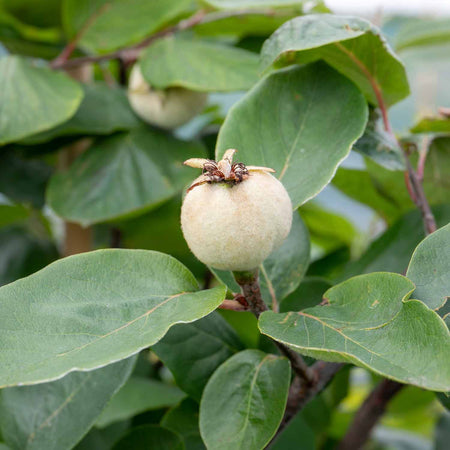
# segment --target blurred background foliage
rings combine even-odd
[[[245,94],[242,88],[210,93],[206,109],[189,123],[169,133],[147,127],[134,115],[123,92],[124,68],[115,60],[93,65],[93,81],[84,87],[84,99],[74,115],[56,127],[6,143],[0,150],[0,286],[33,273],[64,254],[64,219],[91,227],[92,249],[116,246],[157,250],[174,256],[190,268],[204,286],[217,283],[210,271],[192,256],[182,236],[178,219],[183,191],[193,175],[179,164],[188,157],[206,155],[213,159],[217,133],[229,109]],[[377,112],[373,110],[366,133],[337,172],[331,184],[316,198],[299,209],[311,240],[310,262],[301,285],[281,302],[281,310],[300,309],[317,304],[328,287],[355,274],[384,270],[403,273],[414,249],[423,237],[421,218],[407,195],[399,150],[381,134]],[[54,59],[91,18],[94,11],[101,11],[85,30],[74,55],[98,55],[137,43],[152,34],[191,15],[200,5],[191,0],[166,0],[174,6],[159,16],[151,2],[144,0],[115,1],[0,0],[0,57],[16,54],[42,61]],[[450,129],[446,118],[420,122],[427,117],[438,117],[438,108],[450,106],[450,18],[377,15],[373,17],[405,65],[412,95],[392,107],[389,114],[397,136],[421,146],[432,141],[423,181],[439,227],[450,221]],[[198,413],[198,403],[186,397],[174,384],[179,374],[165,357],[163,341],[153,351],[142,351],[130,382],[125,385],[130,394],[115,398],[103,418],[75,448],[106,450],[131,426],[161,423],[165,427],[185,434],[186,449],[203,448],[193,417]],[[342,437],[360,403],[378,380],[369,372],[356,368],[339,373],[328,388],[296,417],[273,448],[284,449],[331,448]],[[417,450],[448,448],[450,417],[433,393],[408,386],[392,403],[367,448]],[[187,36],[249,52],[248,57],[259,52],[265,39],[284,22],[300,14],[325,13],[329,10],[321,0],[309,2],[287,1],[280,6],[275,0],[268,5],[274,14],[261,14],[259,7],[253,14],[225,17],[218,21],[200,24],[185,32]],[[214,320],[231,329],[236,347],[228,356],[240,348],[265,348],[270,344],[260,336],[252,314],[221,311]],[[87,149],[69,169],[61,172],[61,154],[81,141]],[[201,7],[220,11],[223,1],[199,1]],[[126,181],[126,176],[140,181],[137,193]],[[250,2],[227,2],[244,10]],[[126,405],[132,394],[142,401]],[[126,412],[114,417],[113,407]],[[167,338],[179,331],[175,326]],[[149,395],[140,399],[144,388]]]

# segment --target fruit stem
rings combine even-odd
[[[233,272],[236,281],[241,288],[244,297],[254,315],[258,318],[262,312],[269,310],[262,297],[260,287],[258,273],[258,269],[252,270],[254,271]],[[274,342],[282,353],[290,360],[292,368],[297,375],[301,378],[306,386],[310,387],[316,384],[316,378],[314,373],[308,366],[299,354],[285,345],[275,340]]]

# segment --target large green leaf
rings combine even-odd
[[[32,234],[22,227],[17,225],[4,228],[0,230],[0,286],[4,285],[31,274],[49,264],[58,258],[58,252],[55,245],[47,239]]]
[[[282,419],[287,400],[290,378],[290,365],[286,358],[268,354],[255,350],[246,350],[234,356],[220,366],[210,379],[205,389],[200,406],[200,431],[207,447],[219,450],[232,449],[258,450],[264,448],[275,433]]]
[[[177,17],[190,9],[191,0],[111,0],[66,0],[63,9],[63,21],[66,32],[71,36],[81,29],[85,28],[79,43],[84,49],[95,52],[105,52],[138,42]]]
[[[83,85],[84,97],[79,108],[73,117],[66,122],[52,129],[27,138],[24,143],[27,144],[35,144],[49,141],[57,137],[69,135],[101,135],[110,134],[115,131],[126,130],[137,126],[139,121],[134,114],[131,109],[125,93],[121,88],[113,88],[101,83],[90,84]]]
[[[199,428],[199,409],[198,404],[193,400],[189,398],[183,400],[180,404],[168,411],[163,418],[160,425],[175,432],[182,436],[186,450],[204,450],[205,446],[201,438]]]
[[[397,58],[381,35],[379,30],[365,19],[354,17],[338,16],[326,14],[302,16],[292,19],[280,27],[265,43],[261,52],[261,66],[264,70],[275,62],[279,65],[291,64],[295,62],[303,63],[318,59],[323,59],[337,70],[353,80],[372,104],[376,105],[380,103],[377,93],[383,98],[384,103],[391,105],[406,97],[409,93],[409,88],[405,70],[402,64]]]
[[[134,357],[88,372],[73,372],[58,380],[33,386],[15,387],[2,390],[0,400],[0,425],[5,442],[14,450],[58,450],[71,449],[93,425],[96,419],[110,399],[129,377],[135,361]]]
[[[216,151],[216,159],[220,159],[226,149],[235,147],[238,151],[238,159],[247,164],[271,167],[277,171],[277,177],[282,181],[289,193],[295,208],[316,195],[329,183],[339,164],[348,154],[353,143],[362,134],[367,118],[367,105],[362,95],[350,81],[323,63],[317,63],[311,65],[286,69],[272,74],[261,81],[240,101],[231,109],[219,133]]]
[[[142,127],[123,134],[116,135],[99,141],[79,157],[67,172],[55,174],[50,182],[47,193],[47,201],[55,212],[66,219],[86,225],[137,214],[156,206],[172,197],[191,181],[193,175],[181,165],[189,156],[203,154],[203,147],[195,142],[182,141],[160,131]]]
[[[184,445],[181,436],[176,433],[165,428],[153,425],[143,425],[133,429],[122,438],[114,445],[113,450],[148,450],[152,449],[163,450],[184,450]]]
[[[135,415],[150,410],[163,408],[173,406],[179,402],[185,395],[181,390],[176,387],[159,381],[137,376],[132,376],[113,398],[96,422],[96,427],[105,427],[112,423],[131,418]]]
[[[324,295],[330,305],[310,308],[303,311],[280,314],[266,312],[261,315],[259,325],[262,333],[288,345],[302,354],[324,360],[342,362],[349,362],[400,382],[416,385],[430,390],[445,391],[450,388],[450,360],[448,356],[450,341],[449,331],[440,317],[419,300],[407,300],[415,287],[411,281],[401,275],[381,272],[354,277],[328,290]]]
[[[173,374],[179,387],[196,400],[200,400],[205,385],[212,374],[222,363],[235,353],[243,349],[243,346],[235,332],[219,314],[215,313],[190,324],[181,324],[172,328],[162,340],[151,348],[158,355]]]
[[[403,273],[407,267],[416,246],[420,243],[424,236],[423,220],[420,211],[414,210],[404,215],[375,240],[371,244],[364,254],[357,260],[352,262],[348,265],[340,278],[345,279],[359,274],[380,271],[386,271],[399,273]],[[450,222],[450,205],[443,205],[432,208],[438,226],[443,226]]]
[[[413,254],[406,275],[416,286],[414,293],[414,297],[420,299],[428,306],[433,309],[437,309],[443,305],[450,296],[450,223],[430,235],[419,244]]]
[[[226,294],[223,286],[201,292],[193,275],[180,263],[170,256],[151,251],[110,249],[90,252],[61,259],[35,274],[0,288],[0,341],[2,345],[0,352],[0,386],[10,386],[20,384],[31,384],[55,379],[73,370],[90,370],[127,357],[157,342],[176,323],[194,321],[210,313],[220,304]]]
[[[83,97],[83,93],[80,86],[62,73],[56,73],[47,68],[33,66],[24,59],[17,56],[0,57],[0,103],[2,107],[2,119],[0,123],[0,145],[18,140],[41,131],[47,130],[69,119],[76,111]]]
[[[310,253],[310,245],[308,231],[298,213],[294,212],[292,227],[288,236],[281,246],[269,255],[269,256],[259,267],[259,275],[261,291],[265,302],[269,305],[279,302],[298,287],[305,273],[308,266]],[[225,284],[233,292],[240,292],[240,288],[235,281],[231,272],[223,271],[212,269],[217,278]]]
[[[229,91],[246,90],[255,84],[258,79],[258,57],[253,53],[245,50],[206,41],[169,37],[157,41],[143,52],[140,58],[140,65],[144,78],[153,86],[160,89],[173,86],[182,87],[200,91]]]

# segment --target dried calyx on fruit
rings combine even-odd
[[[204,172],[190,186],[184,199],[181,214],[181,223],[184,236],[191,250],[200,261],[207,265],[217,269],[237,271],[246,271],[256,269],[268,255],[282,243],[289,233],[292,222],[292,206],[289,195],[280,181],[269,173],[275,170],[266,167],[246,166],[241,163],[233,163],[234,149],[228,149],[219,162],[198,158],[188,159],[184,164],[196,168],[201,168]]]
[[[207,101],[207,94],[179,87],[172,87],[162,90],[158,90],[154,89],[147,83],[142,74],[138,64],[133,67],[130,75],[128,87],[128,98],[131,106],[134,111],[142,120],[153,125],[166,129],[172,129],[180,126],[186,123],[202,111]]]

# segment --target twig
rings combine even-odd
[[[248,309],[246,306],[235,300],[230,300],[226,299],[220,304],[219,309],[231,310],[236,311],[247,311]]]
[[[248,304],[250,309],[257,318],[259,317],[261,313],[269,310],[262,298],[258,277],[258,271],[256,270],[253,272],[234,272],[234,274],[236,281],[241,287],[243,295]],[[274,340],[275,343],[280,350],[290,361],[294,371],[302,380],[306,388],[307,387],[312,387],[316,382],[315,375],[299,354],[283,344]]]
[[[96,19],[107,9],[111,6],[110,3],[106,3],[94,12],[86,21],[82,27],[71,41],[66,45],[58,56],[51,62],[50,66],[53,68],[59,67],[60,65],[65,63],[69,58],[77,47],[79,42],[89,28]]]
[[[217,21],[232,17],[236,17],[254,14],[259,15],[272,16],[276,14],[273,10],[261,10],[247,9],[249,10],[231,11],[215,12],[207,14],[204,10],[200,10],[188,18],[181,21],[174,25],[161,30],[153,34],[137,44],[105,54],[80,57],[68,60],[64,60],[58,57],[51,64],[52,69],[64,69],[71,68],[91,63],[96,63],[116,59],[121,59],[127,63],[135,61],[143,49],[147,47],[155,41],[181,31],[184,31],[198,25]]]
[[[404,386],[404,385],[391,380],[384,379],[376,387],[366,399],[356,414],[353,420],[352,425],[339,445],[338,450],[358,450],[364,445],[373,428],[384,413],[388,403]]]

